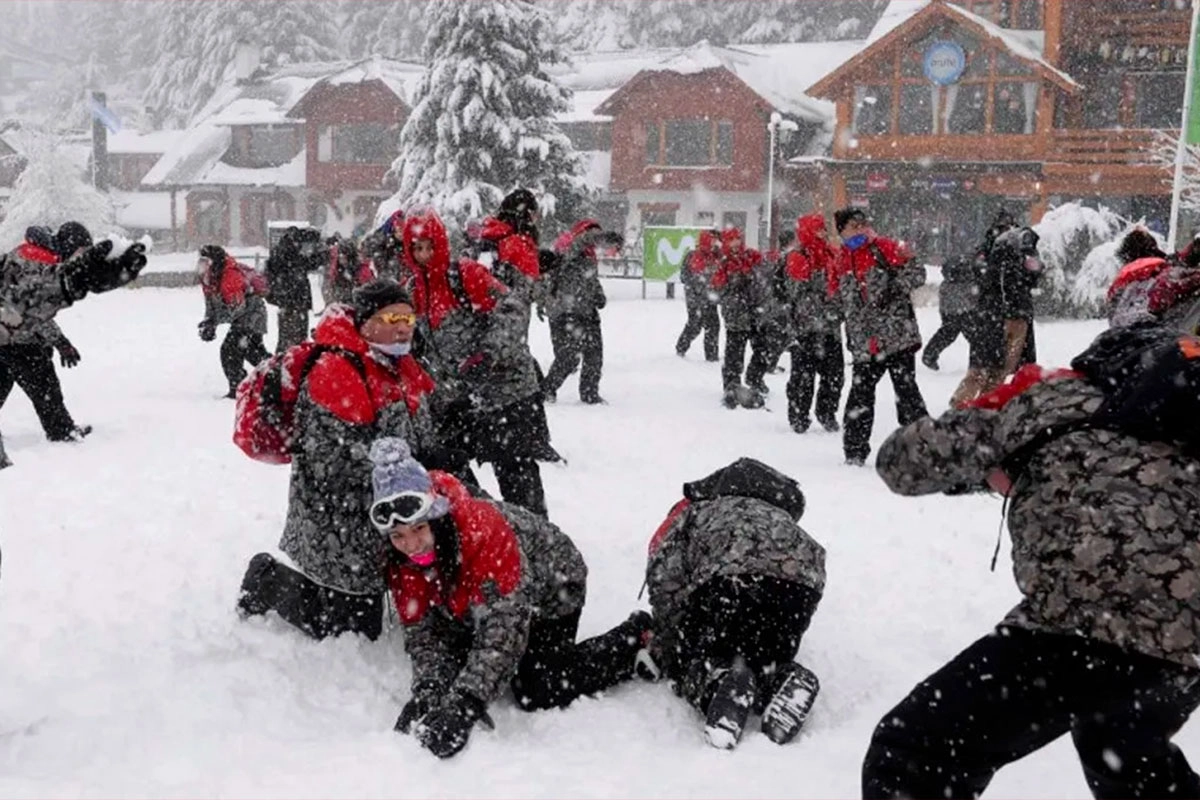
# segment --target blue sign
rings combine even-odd
[[[966,53],[960,45],[952,41],[936,41],[929,45],[925,52],[923,62],[923,73],[934,84],[943,86],[955,83],[962,75],[966,67]]]

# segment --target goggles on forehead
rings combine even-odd
[[[434,496],[428,493],[409,491],[379,500],[372,504],[369,514],[372,524],[379,530],[385,533],[398,524],[411,524],[423,520],[433,506]]]

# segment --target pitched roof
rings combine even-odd
[[[966,27],[1005,50],[1014,58],[1028,64],[1040,75],[1071,94],[1082,88],[1071,76],[1053,66],[1043,58],[1044,35],[1042,31],[1021,31],[1005,29],[971,12],[941,0],[894,0],[869,37],[866,47],[807,88],[809,94],[827,98],[833,96],[844,81],[849,80],[855,69],[867,63],[879,52],[887,49],[923,31],[938,19],[949,19]]]

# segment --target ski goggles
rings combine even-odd
[[[397,324],[414,325],[417,318],[414,313],[402,313],[382,312],[377,314],[378,318],[386,324],[392,325]]]
[[[424,520],[432,508],[436,498],[429,493],[410,491],[400,493],[377,501],[372,504],[369,513],[372,524],[379,530],[385,533],[397,525],[415,523]]]

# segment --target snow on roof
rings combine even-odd
[[[135,192],[113,191],[109,193],[114,206],[116,223],[127,229],[166,230],[171,229],[171,194],[167,192]],[[178,214],[177,224],[182,223],[184,215]]]
[[[321,81],[323,83],[336,86],[378,80],[382,82],[398,97],[406,103],[410,102],[415,86],[425,71],[424,64],[382,58],[377,55],[357,62]]]
[[[575,91],[572,96],[571,107],[568,111],[556,115],[555,120],[559,123],[597,122],[610,122],[612,117],[595,114],[595,109],[604,102],[614,93],[616,89],[593,90]]]
[[[616,90],[643,70],[649,68],[663,59],[679,52],[679,48],[661,48],[657,49],[606,51],[581,54],[573,57],[572,63],[552,66],[548,71],[565,85],[576,91],[597,90],[603,89]]]
[[[1037,63],[1047,71],[1056,75],[1065,83],[1081,89],[1079,84],[1069,75],[1054,67],[1043,59],[1044,45],[1044,31],[1023,31],[1002,28],[989,20],[955,5],[947,4],[947,9],[980,27],[991,37],[1000,41],[1003,46],[1019,58]]]
[[[109,134],[107,141],[107,149],[109,153],[120,154],[133,154],[137,153],[152,154],[160,154],[164,153],[184,136],[185,131],[175,130],[152,131],[144,133],[130,129],[123,129],[115,133]]]
[[[218,161],[210,166],[194,183],[215,185],[303,187],[306,183],[306,150],[302,149],[290,162],[276,167],[260,168],[237,167]]]
[[[231,128],[207,123],[202,123],[184,132],[184,136],[162,156],[143,178],[143,186],[184,186],[196,183],[199,176],[203,174],[224,155],[232,140]]]
[[[866,40],[867,44],[873,43],[901,25],[929,4],[930,0],[891,0],[883,12],[868,36]]]

